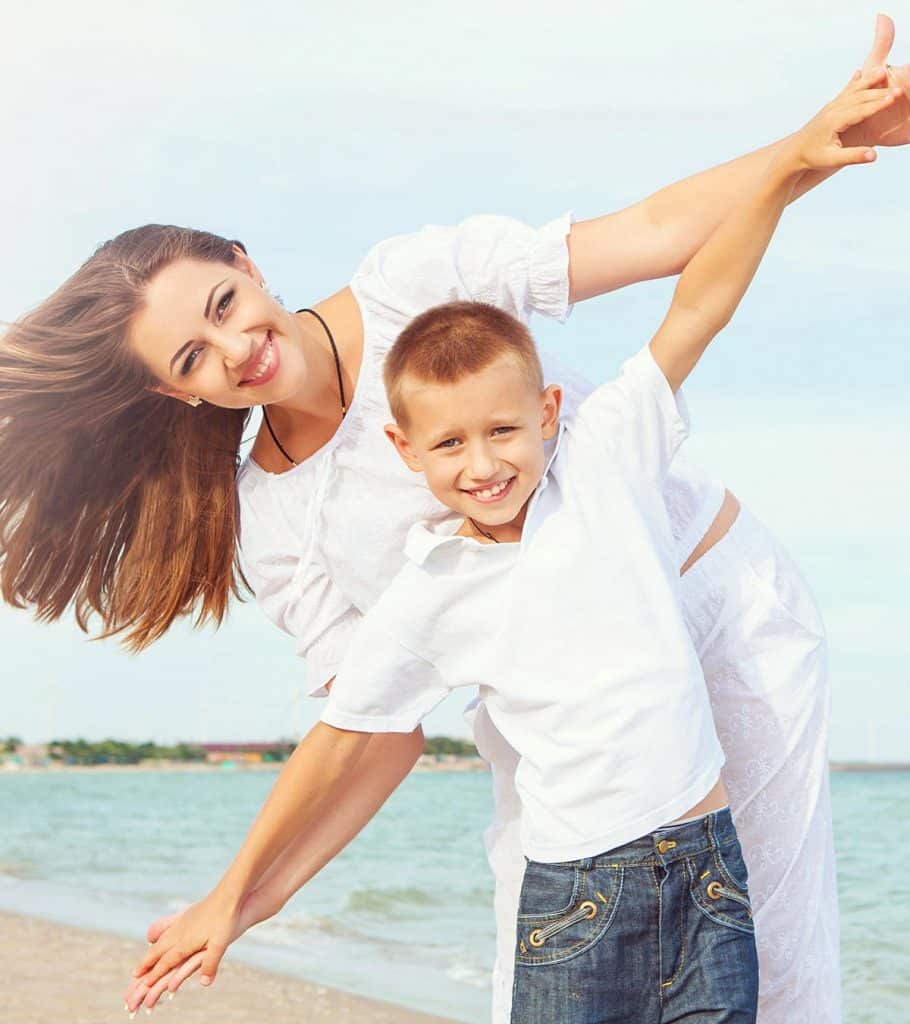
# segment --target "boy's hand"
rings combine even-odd
[[[135,1012],[140,1006],[151,1010],[167,992],[171,998],[187,979],[202,967],[204,953],[196,952],[170,970],[151,986],[147,982],[146,976],[132,979],[125,994],[125,1007],[130,1012]],[[231,939],[231,943],[253,926],[267,919],[277,911],[273,904],[266,901],[258,889],[254,889],[242,902],[234,933]],[[187,911],[157,919],[149,926],[146,937],[150,944],[156,943]]]
[[[239,908],[232,899],[216,889],[205,899],[189,908],[173,921],[153,944],[146,956],[134,972],[134,976],[148,992],[169,972],[197,954],[201,955],[200,965],[202,985],[211,984],[215,977],[221,960],[230,942],[237,937],[240,917]],[[129,994],[136,998],[136,989],[131,985]]]
[[[856,72],[846,87],[809,122],[786,141],[777,154],[775,162],[787,173],[795,174],[808,170],[834,170],[848,165],[869,163],[876,159],[876,151],[867,145],[845,145],[842,135],[890,107],[904,95],[901,89],[889,85],[886,71],[882,66],[865,72]]]
[[[882,65],[887,68],[889,85],[901,88],[902,93],[892,105],[841,135],[844,146],[896,146],[910,143],[910,65],[891,66],[886,63],[894,40],[895,28],[891,18],[883,14],[878,14],[873,45],[862,68],[864,73]]]

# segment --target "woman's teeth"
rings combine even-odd
[[[251,382],[260,379],[271,366],[273,353],[273,342],[270,340],[267,345],[266,351],[263,359],[255,374],[248,378]]]

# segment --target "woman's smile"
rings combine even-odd
[[[263,385],[272,379],[276,374],[280,364],[279,346],[275,340],[271,330],[267,330],[263,342],[252,356],[243,369],[244,376],[239,380],[239,387],[255,387]]]

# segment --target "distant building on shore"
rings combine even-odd
[[[286,760],[294,748],[294,744],[286,742],[260,743],[204,743],[199,745],[205,753],[205,762],[211,764],[223,764],[227,763],[254,764],[282,762]]]

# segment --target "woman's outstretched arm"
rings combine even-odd
[[[790,139],[784,139],[746,155],[677,182],[620,211],[573,225],[569,238],[570,301],[580,301],[640,281],[679,274],[743,196],[755,188],[772,158]],[[843,146],[870,146],[906,144],[910,138],[910,64],[888,70],[891,83],[904,89],[904,99],[843,136]],[[863,68],[884,65],[894,39],[894,24],[886,15],[878,15],[874,42]],[[831,171],[807,171],[794,188],[791,201],[805,194],[835,172]]]

